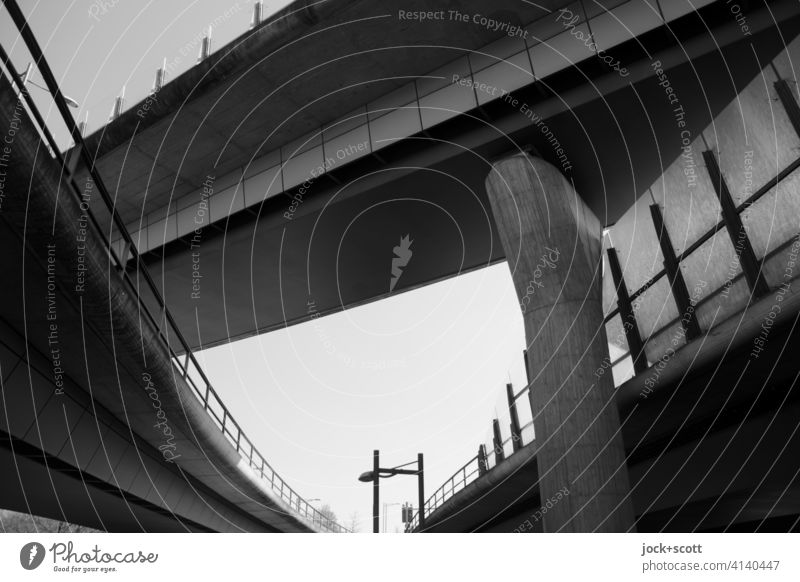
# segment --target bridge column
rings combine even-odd
[[[551,502],[543,518],[545,532],[627,531],[634,521],[622,440],[620,436],[618,411],[612,400],[614,388],[610,374],[594,375],[608,353],[601,301],[600,269],[602,229],[597,219],[555,167],[542,159],[520,153],[496,162],[486,181],[486,189],[523,313],[531,380],[530,399],[534,417],[535,435],[540,447],[537,454],[542,506]]]

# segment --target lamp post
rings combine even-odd
[[[379,478],[380,474],[379,461],[379,451],[374,449],[373,458],[373,533],[379,533]]]
[[[419,452],[416,462],[418,468],[414,470],[402,468],[415,462],[414,461],[392,468],[381,468],[379,461],[379,451],[374,449],[373,456],[373,470],[362,473],[359,477],[359,482],[373,482],[373,533],[380,533],[379,496],[379,479],[392,477],[396,475],[416,475],[418,479],[419,525],[421,529],[424,525],[424,479],[423,454]]]

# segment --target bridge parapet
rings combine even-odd
[[[174,240],[189,236],[196,230],[248,209],[254,211],[267,199],[283,193],[292,193],[283,217],[289,221],[302,215],[304,199],[317,181],[347,165],[369,156],[379,155],[382,149],[460,116],[476,112],[488,104],[504,100],[547,134],[548,130],[529,105],[513,98],[513,92],[605,53],[637,36],[678,20],[689,12],[712,4],[714,0],[696,0],[689,4],[660,0],[660,6],[655,9],[649,0],[629,0],[608,11],[589,10],[586,18],[581,10],[556,10],[525,25],[523,35],[507,36],[456,58],[445,65],[410,80],[387,94],[365,103],[327,123],[276,148],[263,152],[263,146],[295,120],[320,103],[323,97],[315,96],[286,119],[278,120],[254,154],[226,174],[213,177],[213,188],[201,184],[208,176],[195,176],[197,189],[175,196],[158,196],[158,185],[147,183],[148,200],[163,200],[125,214],[126,222],[141,253],[155,250]],[[571,163],[556,139],[552,145],[563,168],[568,169]],[[578,39],[593,35],[598,54]],[[114,244],[123,245],[123,241],[114,239]],[[103,155],[98,162],[103,168]]]

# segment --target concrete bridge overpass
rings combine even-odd
[[[101,173],[113,184],[118,207],[192,347],[206,347],[308,320],[310,299],[323,314],[388,296],[392,250],[404,234],[413,233],[417,252],[393,292],[398,293],[505,259],[483,184],[495,158],[521,146],[532,146],[557,166],[567,163],[578,193],[605,225],[613,224],[680,153],[681,139],[651,62],[660,60],[686,111],[686,127],[696,136],[760,69],[751,51],[767,62],[782,48],[773,30],[773,17],[792,29],[793,6],[781,2],[747,16],[753,33],[745,38],[726,7],[714,2],[689,15],[679,2],[655,7],[639,2],[621,5],[610,15],[593,11],[578,25],[592,31],[605,51],[628,66],[625,78],[599,62],[557,17],[515,0],[493,5],[507,21],[526,25],[527,38],[502,36],[478,25],[447,21],[399,22],[394,4],[373,7],[361,2],[327,2],[295,12],[302,4],[292,5],[280,23],[290,31],[276,39],[270,27],[243,36],[161,89],[148,106],[136,104],[116,120],[86,138]],[[288,67],[284,51],[309,44],[331,61],[307,71]],[[482,2],[458,3],[462,13],[484,14]],[[618,20],[638,36],[620,35]],[[328,9],[310,21],[303,14]],[[546,5],[551,11],[567,4],[555,1]],[[354,25],[359,35],[343,35]]]
[[[433,506],[426,527],[513,530],[528,510],[559,491],[541,479],[554,471],[575,477],[576,464],[545,457],[572,448],[563,442],[547,447],[553,432],[542,410],[541,394],[570,382],[579,390],[608,357],[617,389],[604,376],[601,396],[580,413],[605,415],[591,444],[598,457],[613,449],[592,478],[598,490],[623,472],[630,485],[615,482],[610,498],[623,510],[611,530],[634,522],[642,529],[716,527],[732,514],[723,512],[698,525],[677,511],[707,502],[703,512],[733,507],[742,493],[762,509],[733,516],[742,527],[776,513],[790,521],[797,512],[791,463],[787,473],[753,482],[762,466],[738,457],[746,479],[728,492],[719,476],[711,486],[678,480],[673,489],[653,489],[681,463],[682,447],[694,448],[695,470],[712,462],[731,429],[757,452],[783,439],[793,452],[795,435],[782,433],[796,416],[792,386],[796,367],[778,348],[795,340],[790,319],[777,323],[763,360],[742,357],[774,305],[797,228],[786,219],[796,206],[797,94],[790,85],[799,11],[791,1],[749,7],[747,35],[723,2],[706,2],[696,14],[679,2],[610,2],[611,14],[563,2],[547,3],[548,10],[567,8],[577,21],[516,3],[496,4],[492,19],[522,26],[529,35],[502,37],[483,26],[418,22],[395,26],[398,16],[358,2],[332,2],[313,7],[298,2],[263,26],[230,44],[85,140],[136,246],[133,250],[96,196],[90,198],[98,229],[112,241],[113,252],[93,256],[93,302],[98,371],[86,372],[79,345],[64,347],[69,378],[85,392],[93,377],[121,392],[97,396],[133,449],[138,436],[169,483],[176,467],[200,506],[178,514],[160,491],[131,489],[136,481],[111,491],[112,503],[126,503],[126,494],[154,503],[139,510],[155,527],[300,531],[317,526],[292,510],[300,497],[274,499],[275,472],[266,471],[267,491],[255,476],[265,465],[220,403],[179,366],[190,351],[309,319],[309,298],[323,314],[389,295],[392,249],[403,235],[412,234],[416,253],[394,293],[507,259],[522,302],[541,238],[526,206],[519,221],[535,243],[516,240],[502,192],[485,181],[496,174],[524,192],[537,191],[522,164],[530,164],[552,189],[580,209],[578,223],[567,221],[561,248],[589,258],[588,269],[552,285],[596,293],[597,310],[568,312],[560,322],[600,322],[583,347],[554,348],[556,332],[525,314],[532,383],[526,389],[539,435],[473,483],[479,497],[492,496],[482,507],[452,498],[450,506]],[[73,251],[80,206],[54,208],[61,180],[58,163],[37,157],[33,131],[15,185],[28,187],[24,177],[41,174],[38,234],[45,240],[49,223],[57,220],[58,247]],[[18,341],[21,334],[47,357],[47,313],[31,319],[23,294],[10,289],[9,305],[6,368],[30,370],[32,358]],[[22,200],[14,201],[8,248],[32,253],[25,276],[38,283],[32,297],[47,293],[48,248],[27,237]],[[6,440],[49,462],[63,461],[74,427],[98,418],[91,399],[62,432],[52,457],[31,423],[8,430]],[[165,387],[164,409],[182,411],[173,432],[182,459],[167,463],[160,434],[149,433],[151,390],[141,382]],[[140,324],[125,276],[135,280],[143,263],[154,273],[154,292],[139,297],[156,317]],[[325,53],[331,62],[298,75],[279,51],[292,46],[311,63]],[[19,407],[58,416],[60,400],[47,382],[42,396]],[[81,337],[81,299],[58,318],[74,337]],[[78,186],[86,184],[87,160],[68,154]],[[94,487],[93,473],[67,460],[66,473]],[[739,164],[750,151],[757,179],[747,188]],[[735,215],[753,219],[742,246],[736,237]],[[790,285],[782,318],[797,313]],[[771,371],[765,391],[746,380]],[[627,76],[597,58],[596,49],[612,57]],[[11,120],[14,92],[6,86],[4,111]],[[704,498],[686,494],[696,485],[711,487]],[[62,264],[59,281],[71,281],[76,272]],[[600,266],[600,225],[609,226]],[[702,404],[687,387],[704,385]],[[577,39],[576,30],[593,39],[593,49]],[[568,423],[571,404],[553,418]],[[538,157],[508,157],[527,148]],[[48,357],[37,368],[49,380]],[[747,387],[730,398],[730,383]],[[725,375],[706,376],[723,362]],[[551,365],[553,353],[571,366]],[[733,409],[718,422],[719,405]],[[387,49],[401,58],[376,59]],[[716,336],[715,351],[700,348]],[[696,432],[711,418],[711,433]],[[733,374],[747,360],[746,377]],[[770,102],[771,119],[759,113]],[[168,311],[175,321],[161,328]],[[548,335],[537,343],[539,325]]]
[[[232,417],[197,364],[145,269],[139,268],[131,276],[110,247],[86,201],[93,195],[108,197],[103,181],[95,173],[93,183],[78,185],[33,101],[29,99],[21,78],[2,49],[3,74],[0,78],[0,118],[5,136],[3,197],[0,230],[4,270],[12,275],[14,283],[2,285],[0,323],[0,457],[5,476],[0,487],[3,507],[112,531],[242,531],[287,532],[347,531],[311,506],[276,473]],[[60,95],[54,76],[15,2],[5,2],[53,95]],[[79,136],[62,97],[55,98],[70,131]],[[152,312],[144,303],[144,298],[161,306]]]

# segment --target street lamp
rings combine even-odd
[[[39,84],[35,82],[30,79],[31,71],[32,67],[32,63],[29,63],[25,71],[22,76],[22,85],[24,86],[29,83],[34,86],[52,94],[48,88]],[[79,108],[80,106],[78,102],[62,93],[61,95],[69,106],[75,108]]]
[[[379,533],[380,529],[379,494],[379,479],[392,477],[396,475],[414,475],[418,476],[419,523],[421,529],[424,525],[424,481],[423,454],[419,452],[416,462],[418,468],[414,470],[402,468],[414,463],[414,461],[391,468],[381,468],[379,465],[379,451],[374,449],[373,456],[373,470],[361,474],[358,479],[362,482],[373,482],[373,533]]]

